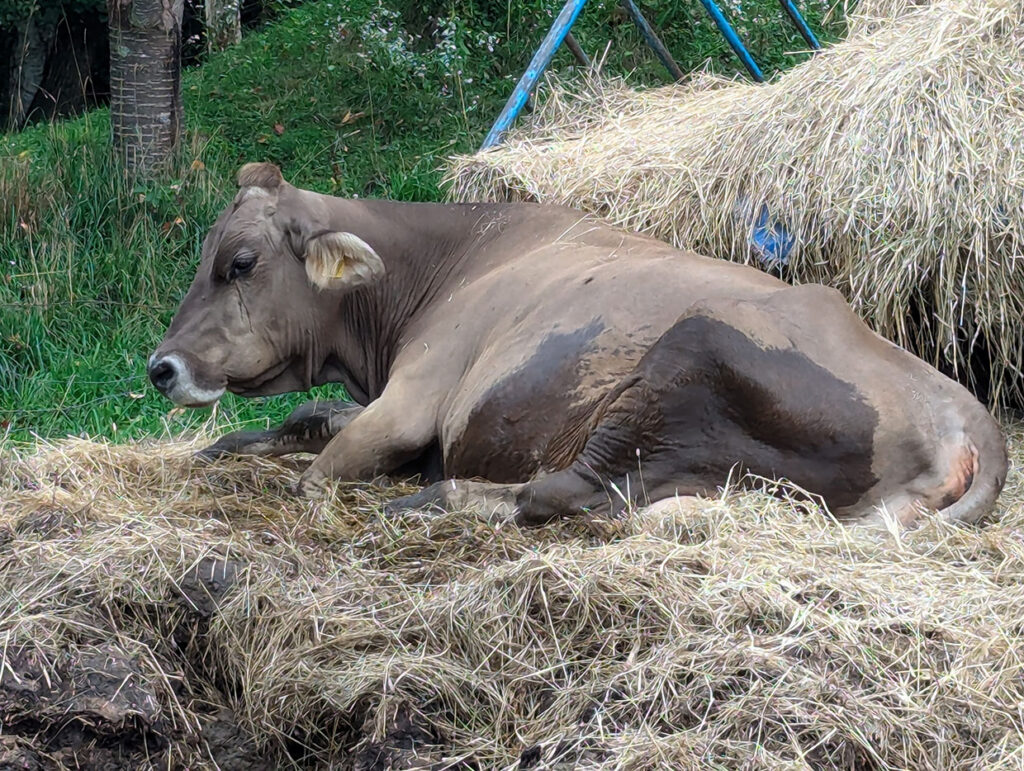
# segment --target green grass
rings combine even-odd
[[[124,438],[191,429],[210,419],[210,411],[176,411],[147,384],[143,368],[192,277],[204,233],[234,192],[233,174],[243,162],[275,160],[292,183],[334,195],[437,201],[443,157],[477,147],[562,3],[558,0],[311,1],[282,14],[280,21],[187,74],[183,81],[188,133],[181,157],[169,177],[146,184],[132,183],[109,157],[109,113],[99,109],[78,119],[37,127],[0,139],[0,437],[10,441],[73,434]],[[612,0],[592,0],[575,26],[576,38],[594,55],[610,46],[605,71],[628,75],[637,85],[667,82],[664,71]],[[645,8],[684,71],[705,65],[724,73],[736,72],[739,65],[697,2],[651,2]],[[772,0],[743,5],[743,16],[724,4],[765,70],[772,73],[801,60],[803,45]],[[248,400],[227,396],[214,417],[221,424],[269,423],[281,419],[304,395]],[[842,33],[842,19],[827,17],[827,7],[817,3],[804,7],[810,24],[828,40]],[[561,51],[552,68],[563,71],[574,64],[569,52]],[[327,387],[319,392],[336,396],[340,389]]]

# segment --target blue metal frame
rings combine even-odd
[[[591,63],[590,59],[577,42],[571,31],[566,34],[565,43],[581,65],[587,68],[591,68]]]
[[[524,106],[530,94],[585,5],[586,0],[568,0],[541,44],[486,137],[480,150],[487,149],[497,144],[504,133]]]
[[[794,0],[780,0],[780,5],[793,23],[799,33],[813,50],[820,50],[821,46],[813,32],[798,10]]]
[[[733,27],[713,0],[701,0],[702,3],[721,33],[743,64],[753,79],[759,83],[764,82],[765,78],[762,72],[739,38]]]
[[[620,0],[622,4],[639,30],[645,41],[652,49],[676,81],[684,80],[685,76],[661,41],[657,36],[633,0]]]
[[[530,95],[560,46],[571,35],[570,30],[587,0],[567,0],[484,140],[480,149],[485,150],[497,145],[502,137],[529,99]],[[700,0],[723,36],[754,80],[759,83],[764,82],[765,76],[735,31],[714,0]],[[621,0],[622,5],[635,23],[644,39],[676,80],[682,80],[685,76],[648,23],[634,0]],[[779,0],[782,7],[806,42],[816,51],[822,47],[797,8],[794,0]],[[586,64],[587,57],[572,38],[569,44],[578,60]]]

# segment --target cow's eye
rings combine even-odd
[[[252,272],[257,260],[256,255],[249,253],[243,253],[238,255],[233,259],[229,275],[229,279],[245,276]]]

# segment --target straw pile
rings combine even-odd
[[[381,517],[381,502],[408,490],[348,484],[320,503],[295,501],[286,494],[302,463],[250,459],[203,467],[191,461],[192,443],[117,445],[70,439],[3,462],[0,496],[0,768],[275,768],[279,767],[544,769],[753,768],[1019,768],[1024,761],[1024,482],[1013,472],[995,525],[963,530],[935,521],[901,537],[845,529],[821,514],[759,493],[723,494],[721,499],[660,504],[612,523],[565,522],[535,531],[491,524],[465,513]],[[1015,428],[1015,469],[1024,457],[1024,430]]]
[[[827,283],[841,290],[874,329],[965,380],[973,370],[977,392],[993,404],[1020,404],[1024,398],[1020,320],[1024,311],[1024,272],[1017,267],[1024,247],[1024,7],[1021,0],[939,0],[921,7],[905,0],[875,0],[861,9],[849,38],[764,86],[699,76],[686,84],[636,92],[614,81],[555,86],[537,114],[510,133],[504,145],[481,154],[453,158],[449,172],[452,196],[459,200],[531,200],[572,205],[697,252],[763,265],[794,281]],[[783,265],[771,261],[782,254],[756,241],[786,241],[777,225],[793,237]]]
[[[843,4],[843,15],[847,22],[847,32],[851,37],[859,35],[870,34],[912,11],[932,4],[933,0],[845,0]]]

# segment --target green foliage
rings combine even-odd
[[[144,367],[191,279],[204,233],[234,192],[233,175],[242,162],[275,160],[294,184],[338,195],[437,201],[442,157],[477,146],[557,13],[562,0],[345,0],[312,0],[282,13],[280,21],[186,75],[183,84],[190,140],[171,178],[142,185],[130,182],[109,157],[109,114],[101,109],[74,121],[37,127],[0,139],[0,422],[12,439],[80,433],[123,438],[193,428],[209,417],[209,411],[177,412],[147,384]],[[664,83],[666,74],[612,0],[590,0],[574,31],[581,43],[595,58],[609,45],[605,71],[628,74],[638,84]],[[697,2],[648,1],[646,11],[684,70],[706,65],[720,72],[736,72],[738,64]],[[766,72],[796,63],[802,45],[772,0],[758,0],[733,17]],[[219,423],[275,422],[304,397],[297,395],[247,401],[226,396],[217,410]],[[815,30],[840,34],[840,22],[823,23],[827,9],[816,0],[804,9]],[[563,71],[575,64],[568,51],[560,51],[553,66]]]

